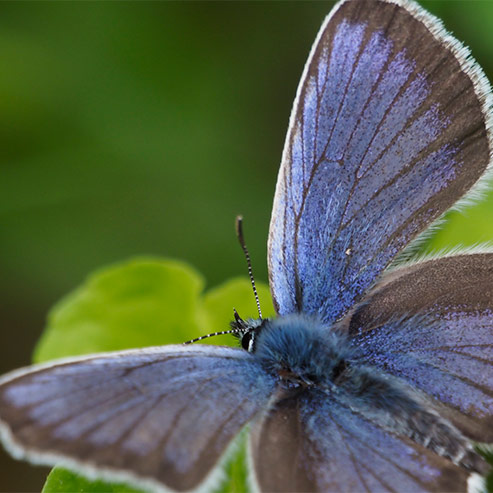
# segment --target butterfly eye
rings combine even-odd
[[[242,336],[241,343],[242,348],[251,353],[254,351],[254,338],[255,334],[253,330],[249,330]]]

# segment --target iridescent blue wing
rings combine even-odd
[[[167,346],[162,348],[155,348],[92,356],[54,365],[31,367],[3,378],[0,387],[0,420],[4,443],[15,455],[25,457],[35,462],[50,464],[60,463],[111,478],[167,487],[179,491],[194,489],[208,480],[213,481],[211,473],[233,439],[247,422],[268,402],[274,384],[246,351],[230,348],[206,346]]]
[[[307,390],[303,395],[282,401],[256,424],[252,433],[251,452],[256,481],[261,491],[278,492],[290,491],[303,492],[392,492],[401,491],[407,493],[429,491],[446,492],[467,491],[467,482],[471,472],[409,440],[384,430],[370,421],[356,409],[342,404],[332,396]]]
[[[426,261],[396,270],[383,278],[345,322],[354,338],[354,343],[363,350],[367,362],[405,380],[434,399],[436,408],[467,436],[478,441],[493,443],[493,253],[463,255]]]
[[[488,165],[492,146],[487,128],[489,124],[490,88],[480,68],[470,57],[467,49],[445,32],[440,22],[411,1],[349,0],[340,3],[325,21],[313,47],[302,77],[292,112],[276,189],[268,245],[270,284],[277,313],[282,315],[299,311],[318,315],[328,323],[344,315],[373,283],[399,252],[469,190],[483,174]]]

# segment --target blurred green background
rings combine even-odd
[[[52,303],[81,283],[93,269],[136,255],[149,254],[184,259],[200,270],[210,286],[247,271],[232,227],[236,213],[245,215],[245,228],[257,278],[266,280],[266,241],[274,187],[290,111],[301,71],[314,37],[332,2],[7,3],[0,3],[0,176],[0,303],[1,309],[0,374],[30,362],[32,349],[43,328],[46,314]],[[446,27],[472,48],[472,52],[491,79],[493,75],[493,2],[486,1],[420,2],[444,21]],[[493,199],[491,195],[482,203],[460,215],[455,212],[429,248],[484,242],[493,239]],[[38,491],[47,472],[15,462],[0,452],[0,491]]]

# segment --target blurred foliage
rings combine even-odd
[[[27,363],[49,307],[98,268],[135,256],[168,256],[187,260],[203,274],[202,282],[213,287],[246,270],[233,232],[234,215],[244,213],[246,234],[257,278],[266,280],[265,247],[276,177],[289,115],[301,71],[316,32],[333,2],[273,2],[4,2],[0,4],[0,149],[0,289],[3,329],[0,333],[0,373]],[[493,1],[422,1],[423,6],[442,18],[446,27],[468,45],[491,79],[493,74]],[[431,250],[488,242],[493,238],[493,194],[477,206],[449,214],[442,228],[425,247]],[[42,484],[33,469],[0,456],[1,490],[33,491]],[[46,334],[36,355],[50,345]],[[204,295],[203,304],[215,302]],[[236,298],[228,308],[239,306]]]
[[[105,351],[180,343],[201,335],[228,328],[228,323],[232,318],[232,306],[236,307],[242,318],[257,317],[257,309],[249,279],[232,280],[202,295],[203,279],[192,267],[178,261],[148,258],[132,260],[103,269],[91,275],[85,283],[55,305],[48,317],[48,324],[35,351],[35,360],[40,362],[55,358]],[[83,492],[122,491],[117,485],[106,485],[100,481],[92,481],[62,468],[54,468],[49,476],[42,493],[55,493],[61,491]],[[238,447],[226,463],[226,478],[218,492],[245,491],[246,485],[245,447]],[[260,298],[265,300],[262,307],[265,317],[274,316],[274,309],[269,296],[268,286],[258,283],[257,288]],[[220,336],[204,340],[203,343],[238,345],[238,341],[232,336]]]
[[[96,267],[138,254],[163,254],[187,259],[198,267],[212,285],[240,272],[240,257],[231,226],[236,213],[245,213],[248,239],[257,258],[256,269],[261,278],[267,279],[263,255],[274,186],[291,104],[308,49],[329,5],[323,2],[285,3],[109,3],[32,3],[27,10],[13,3],[3,3],[0,12],[0,61],[5,68],[0,79],[0,141],[3,151],[0,187],[0,210],[2,274],[4,286],[25,286],[51,303]],[[424,2],[425,6],[440,15],[458,36],[474,46],[474,53],[491,74],[491,2]]]

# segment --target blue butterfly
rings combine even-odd
[[[405,491],[464,491],[491,469],[474,447],[475,442],[493,443],[493,253],[458,254],[403,264],[411,244],[455,203],[480,191],[492,154],[490,85],[466,48],[445,31],[439,21],[409,0],[342,0],[324,21],[304,70],[293,107],[276,190],[268,243],[268,260],[271,291],[278,318],[234,321],[232,326],[241,336],[242,348],[177,345],[88,356],[23,369],[5,376],[0,382],[0,414],[3,442],[13,455],[48,464],[60,462],[86,472],[157,489],[182,491],[211,488],[218,468],[240,431],[249,424],[249,456],[253,486],[261,491]]]

